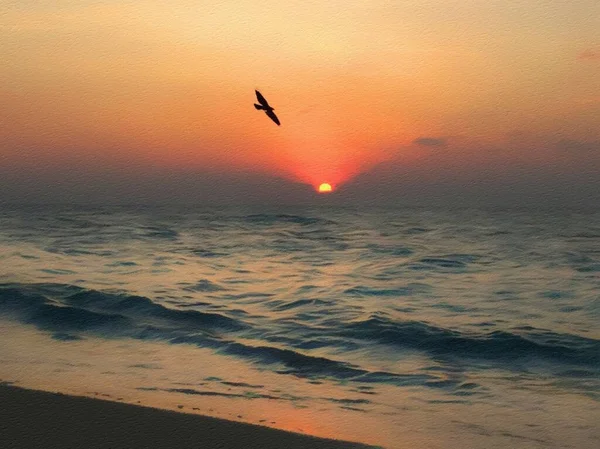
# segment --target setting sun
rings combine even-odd
[[[328,193],[332,192],[332,187],[330,184],[326,183],[323,183],[319,185],[318,190],[319,193]]]

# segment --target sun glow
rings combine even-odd
[[[319,185],[318,190],[319,193],[328,193],[332,192],[333,188],[332,187],[329,183],[323,183]]]

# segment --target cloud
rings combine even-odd
[[[600,197],[600,141],[596,138],[568,139],[558,140],[563,135],[522,132],[513,132],[506,139],[489,141],[466,136],[459,138],[454,136],[441,138],[422,137],[413,141],[413,145],[423,145],[424,138],[430,146],[417,147],[433,151],[411,151],[399,152],[387,161],[359,175],[338,190],[337,196],[331,198],[341,202],[399,207],[412,206],[506,208],[563,208],[599,211]],[[452,151],[437,150],[438,146],[432,146],[430,140],[451,142]]]
[[[439,147],[446,146],[447,142],[446,140],[442,138],[426,137],[421,137],[414,140],[413,143],[423,146],[432,147]]]
[[[589,49],[587,49],[578,55],[578,59],[585,60],[600,60],[600,51]]]

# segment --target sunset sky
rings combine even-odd
[[[92,202],[248,200],[319,201],[324,195],[349,200],[418,203],[460,198],[463,203],[600,204],[600,2],[596,0],[363,0],[293,1],[263,2],[256,0],[91,1],[87,0],[0,1],[0,202]],[[283,123],[280,128],[254,107],[254,89],[261,90]],[[335,192],[319,196],[314,190],[327,181]]]

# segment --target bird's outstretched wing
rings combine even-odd
[[[261,105],[269,107],[268,102],[258,90],[255,90],[256,96],[258,101]]]
[[[278,118],[274,112],[272,111],[274,110],[268,110],[266,111],[265,111],[268,117],[269,116],[279,127],[280,123],[280,122]]]

